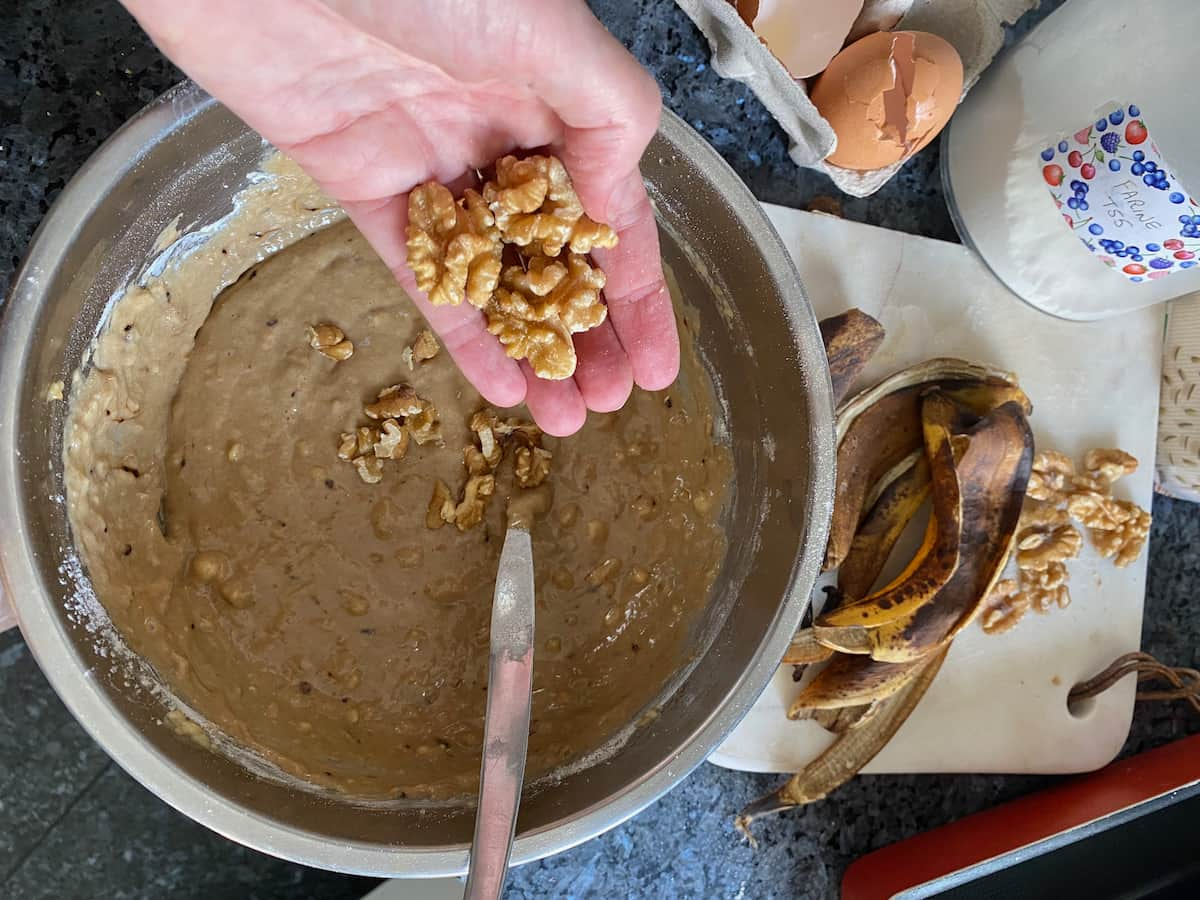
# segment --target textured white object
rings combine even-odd
[[[1147,308],[1120,318],[1091,323],[1071,323],[1039,313],[1012,295],[964,247],[769,205],[767,211],[794,258],[819,319],[855,306],[881,320],[888,337],[864,374],[859,388],[903,367],[934,356],[957,356],[1017,372],[1035,407],[1031,421],[1038,446],[1061,450],[1077,458],[1091,447],[1121,446],[1144,462],[1137,473],[1117,484],[1116,495],[1150,508],[1162,334],[1162,309]],[[1117,569],[1086,546],[1080,559],[1071,563],[1071,606],[1042,615],[1031,612],[1006,634],[987,635],[973,622],[957,638],[928,695],[865,772],[1079,772],[1101,767],[1121,749],[1131,723],[1134,683],[1129,678],[1089,703],[1078,718],[1067,710],[1069,688],[1104,669],[1117,655],[1139,649],[1146,566],[1145,554],[1130,568]],[[833,740],[813,721],[789,722],[784,713],[799,689],[783,666],[749,714],[710,760],[720,765],[749,771],[790,772],[802,768]]]
[[[1167,495],[1200,503],[1200,295],[1192,295],[1173,302],[1170,306],[1163,352],[1157,465],[1158,487]]]
[[[678,4],[707,38],[712,52],[712,67],[720,76],[746,83],[780,124],[791,140],[789,155],[799,165],[824,171],[842,191],[861,198],[875,192],[901,168],[903,162],[881,169],[861,173],[826,165],[823,161],[835,147],[837,139],[827,121],[814,109],[803,82],[796,80],[742,20],[728,0],[677,0]],[[1003,43],[1003,27],[1037,4],[1038,0],[915,0],[897,28],[935,33],[953,45],[962,59],[964,70],[964,92],[976,81]]]

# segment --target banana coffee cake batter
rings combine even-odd
[[[476,440],[467,423],[485,404],[444,353],[410,363],[406,353],[425,325],[387,269],[348,221],[317,228],[338,214],[286,165],[277,186],[251,199],[225,232],[129,291],[114,307],[87,372],[74,379],[64,458],[73,534],[98,595],[131,649],[149,661],[179,697],[213,726],[293,775],[357,796],[441,799],[474,792],[477,784],[485,702],[491,597],[509,496],[521,493],[508,457],[497,470],[495,492],[480,525],[428,527],[427,510],[438,478],[457,493],[464,481],[463,449]],[[595,750],[635,719],[685,661],[690,627],[704,606],[726,546],[719,518],[731,475],[730,455],[712,436],[713,389],[685,337],[684,370],[676,386],[659,393],[636,392],[623,411],[592,418],[576,437],[541,442],[553,456],[544,489],[552,503],[532,528],[538,593],[530,779]],[[384,386],[407,382],[437,409],[442,443],[412,444],[403,459],[386,460],[375,484],[338,456],[340,435],[364,423],[363,410]],[[333,323],[353,346],[352,355],[314,350],[309,328]]]

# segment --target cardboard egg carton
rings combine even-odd
[[[799,165],[825,172],[843,192],[856,197],[866,197],[881,188],[901,167],[904,161],[885,168],[860,172],[828,165],[824,161],[836,146],[837,138],[828,122],[819,114],[809,98],[804,83],[795,79],[741,18],[728,0],[675,0],[682,10],[689,16],[707,38],[712,54],[711,65],[718,75],[747,84],[792,139],[788,154]],[[965,95],[1003,45],[1005,23],[1013,23],[1040,0],[914,0],[911,9],[901,20],[895,30],[923,31],[940,36],[956,48],[963,62]]]

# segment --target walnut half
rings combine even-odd
[[[463,201],[455,202],[448,188],[430,181],[413,189],[409,196],[409,223],[406,234],[409,264],[419,289],[425,292],[433,305],[460,305],[464,299],[480,308],[486,305],[497,284],[501,268],[502,243],[493,216],[478,192],[466,191]]]
[[[532,246],[546,256],[557,256],[565,245],[574,253],[589,253],[595,248],[606,248],[616,246],[617,236],[610,227],[596,222],[584,214],[583,208],[562,162],[554,156],[532,156],[521,160],[507,155],[496,162],[496,180],[485,185],[483,195],[505,240],[523,247]]]

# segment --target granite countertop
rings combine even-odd
[[[0,635],[0,897],[360,897],[374,881],[309,870],[237,846],[181,816],[132,780],[86,735],[48,686],[18,633]],[[730,772],[705,764],[661,801],[614,831],[554,858],[514,871],[506,897],[564,896],[821,898],[834,896],[847,863],[870,850],[1036,789],[1052,779],[1028,776],[879,776],[859,778],[825,801],[756,825],[760,848],[752,850],[731,827],[731,813],[777,784],[778,778]],[[113,0],[0,0],[0,289],[6,290],[22,252],[49,204],[88,155],[129,116],[180,77]],[[708,67],[708,46],[671,0],[591,0],[599,17],[658,77],[667,104],[710,140],[762,200],[804,208],[819,198],[837,197],[847,218],[946,240],[956,240],[939,186],[936,143],[910,162],[892,182],[869,200],[842,198],[825,177],[792,165],[782,132],[745,86],[720,80]],[[1159,498],[1154,503],[1143,648],[1174,665],[1200,665],[1200,617],[1195,616],[1192,590],[1200,581],[1200,507]],[[1139,705],[1124,753],[1133,753],[1200,731],[1200,719],[1180,705]],[[1018,27],[1027,27],[1046,10],[1030,14]]]

